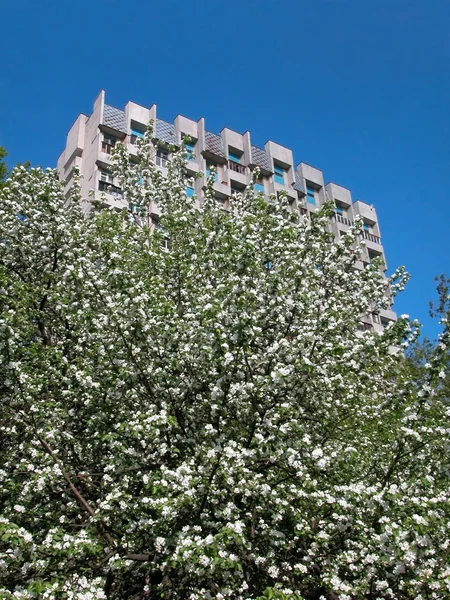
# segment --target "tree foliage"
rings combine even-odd
[[[444,402],[450,403],[450,377],[443,377],[450,372],[450,348],[446,342],[445,336],[440,336],[441,338],[437,342],[432,341],[425,337],[423,340],[416,340],[408,349],[406,356],[406,364],[409,371],[408,377],[419,386],[425,385],[430,376],[429,369],[435,370],[439,369],[441,376],[439,386],[439,395]],[[442,274],[434,279],[437,283],[437,301],[430,302],[430,316],[439,319],[442,325],[448,328],[448,316],[450,312],[450,280]]]
[[[7,156],[7,153],[5,149],[1,146],[0,147],[0,187],[1,187],[7,175],[8,171],[8,170],[7,166],[3,159]]]
[[[376,265],[357,271],[361,222],[338,241],[328,231],[333,208],[327,205],[309,219],[291,212],[285,196],[266,198],[251,188],[233,199],[229,213],[215,200],[211,178],[201,209],[186,195],[184,151],[175,152],[164,177],[154,164],[155,149],[149,132],[139,148],[139,163],[132,166],[124,146],[117,149],[114,169],[132,210],[94,212],[87,219],[82,216],[77,178],[68,205],[56,172],[17,167],[0,193],[0,396],[1,403],[0,476],[0,597],[7,599],[222,599],[291,598],[317,600],[444,598],[450,596],[449,539],[449,405],[442,400],[443,351],[448,339],[447,323],[424,378],[414,378],[401,352],[416,338],[415,326],[405,315],[382,332],[358,331],[360,315],[388,305],[387,296],[402,289],[406,276],[401,269],[387,280]],[[149,227],[148,212],[151,202],[160,208],[159,228]]]

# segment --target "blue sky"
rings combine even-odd
[[[351,188],[353,197],[376,205],[390,273],[396,266],[405,264],[412,277],[407,289],[396,301],[395,310],[421,319],[427,335],[433,337],[438,329],[428,316],[428,301],[434,297],[434,276],[446,271],[450,277],[450,2],[446,0],[194,0],[133,0],[82,0],[67,2],[60,0],[5,0],[2,5],[0,100],[0,144],[8,149],[10,164],[26,160],[45,166],[54,166],[69,127],[79,112],[89,113],[99,89],[107,89],[107,102],[122,108],[128,99],[147,106],[158,104],[158,116],[171,121],[178,113],[195,119],[205,116],[208,129],[219,132],[224,125],[241,132],[250,129],[253,143],[263,145],[269,138],[293,149],[296,162],[305,161],[323,170],[325,179]]]

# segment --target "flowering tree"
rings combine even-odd
[[[185,162],[183,150],[174,153],[165,178],[155,166],[150,132],[139,147],[139,163],[131,166],[125,148],[117,150],[115,171],[132,210],[92,212],[89,219],[82,217],[77,179],[68,205],[56,172],[17,167],[0,193],[0,394],[1,403],[0,522],[0,597],[5,599],[248,599],[265,598],[328,599],[441,599],[450,596],[449,539],[449,407],[440,394],[448,326],[420,382],[411,373],[402,351],[415,337],[415,326],[404,316],[381,333],[358,330],[359,316],[387,304],[386,297],[404,287],[403,270],[387,281],[376,264],[356,271],[360,222],[338,241],[328,232],[332,208],[327,205],[309,219],[292,212],[286,197],[265,197],[250,188],[232,200],[229,213],[216,203],[211,179],[201,209],[185,193]],[[161,211],[159,230],[148,226],[148,208],[154,201]]]
[[[8,172],[8,169],[6,164],[3,159],[7,156],[7,153],[5,149],[1,146],[0,147],[0,187],[2,186],[3,182],[3,181],[6,177]]]

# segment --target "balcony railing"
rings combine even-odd
[[[358,330],[361,331],[368,331],[373,329],[373,325],[365,322],[360,322],[358,325]]]
[[[98,187],[99,191],[109,193],[116,197],[116,198],[123,199],[123,193],[122,189],[107,182],[103,181],[99,181]]]
[[[348,226],[352,226],[353,225],[353,221],[339,214],[336,214],[335,217],[338,222]]]
[[[370,241],[380,245],[381,243],[381,238],[367,231],[364,231],[363,234],[364,238]]]
[[[247,167],[246,166],[231,160],[228,160],[228,164],[229,168],[235,172],[240,174],[245,175],[247,171]]]

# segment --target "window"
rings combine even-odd
[[[131,129],[130,141],[132,145],[136,144],[137,140],[140,139],[144,138],[144,131],[133,127]]]
[[[372,313],[373,322],[377,324],[381,323],[380,322],[380,318],[378,313]]]
[[[383,317],[381,317],[380,319],[381,325],[384,327],[382,328],[386,328],[390,325],[391,321]]]
[[[185,192],[188,197],[193,197],[195,194],[194,182],[194,178],[187,178],[185,179],[186,185]]]
[[[186,152],[186,160],[189,161],[195,161],[195,143],[194,141],[190,142],[185,141],[184,144]]]
[[[336,205],[335,212],[337,214],[343,216],[344,213],[343,208],[343,207]]]
[[[116,144],[118,140],[112,136],[108,134],[104,134],[103,136],[102,147],[102,152],[104,152],[108,154],[111,154],[112,150]]]
[[[285,170],[284,168],[280,166],[275,164],[274,167],[274,181],[283,185],[285,184]]]
[[[260,192],[264,193],[265,189],[264,187],[263,180],[262,181],[261,179],[254,183],[254,189],[256,192]]]
[[[113,176],[110,171],[103,169],[101,169],[100,172],[100,178],[99,176],[100,181],[105,182],[111,184],[113,184]]]
[[[237,154],[237,152],[233,152],[229,150],[228,155],[229,157],[228,166],[230,170],[240,174],[245,175],[247,170],[245,166],[241,162],[242,154]]]
[[[206,167],[206,176],[209,178],[211,174],[211,171],[214,170],[214,181],[217,182],[218,180],[218,167],[216,164],[209,162],[207,162]]]
[[[158,148],[156,158],[156,165],[160,166],[161,167],[166,167],[169,159],[169,153],[167,149],[163,148]]]
[[[163,238],[161,240],[161,247],[166,250],[170,250],[170,243],[169,238],[163,227],[160,224],[157,218],[156,217],[152,217],[151,219],[154,230],[155,230],[163,234]]]
[[[316,205],[316,191],[312,186],[308,185],[307,186],[307,195],[306,197],[307,203],[314,205]]]
[[[371,231],[371,227],[370,224],[366,223],[364,223],[363,226],[364,231],[369,232]]]

